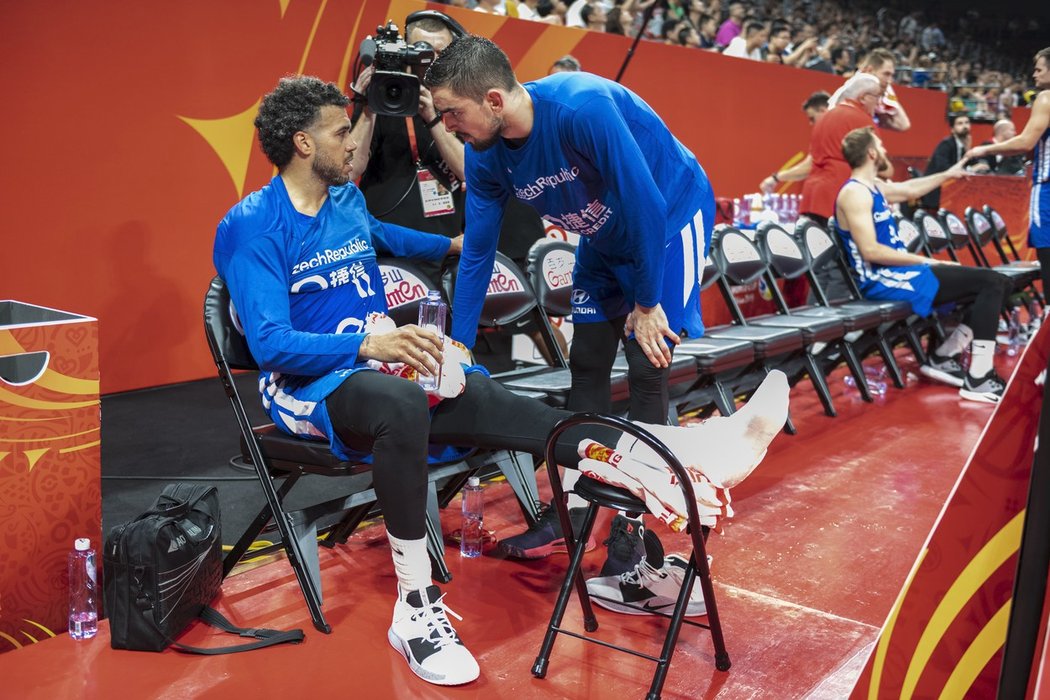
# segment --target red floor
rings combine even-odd
[[[831,381],[840,417],[826,418],[807,383],[793,390],[792,414],[800,434],[779,436],[761,468],[733,492],[737,515],[710,544],[716,590],[733,668],[725,673],[715,671],[708,633],[685,626],[664,690],[664,698],[846,698],[917,553],[994,407],[959,401],[955,390],[918,379],[872,406],[847,393],[838,372]],[[567,561],[564,556],[528,563],[490,557],[463,561],[452,548],[446,550],[454,580],[446,587],[449,606],[465,618],[455,626],[483,667],[480,680],[463,688],[438,688],[418,680],[385,641],[395,583],[383,528],[376,526],[359,531],[345,547],[321,550],[326,614],[335,631],[329,636],[313,630],[291,569],[279,560],[227,578],[218,608],[240,626],[301,627],[308,633],[305,644],[216,657],[111,651],[105,622],[94,640],[76,643],[65,635],[0,656],[0,698],[282,698],[327,693],[374,698],[632,698],[645,696],[653,666],[647,661],[563,637],[558,640],[546,680],[529,675]],[[601,637],[658,651],[662,621],[598,612]],[[520,515],[507,485],[496,483],[486,489],[487,524],[505,537],[520,529]],[[197,626],[181,640],[189,644],[230,643]],[[456,500],[446,513],[445,531],[457,527]],[[593,573],[602,563],[602,552],[594,552],[584,564]],[[660,530],[668,552],[683,541]],[[578,605],[572,603],[566,620],[578,620]],[[1000,372],[1008,377],[1007,358],[999,358]],[[905,369],[915,369],[904,355]]]

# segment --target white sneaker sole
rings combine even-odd
[[[665,614],[669,616],[674,612],[675,601],[664,604],[653,605],[651,609],[645,609],[643,604],[634,605],[621,603],[615,601],[597,597],[593,594],[589,594],[592,602],[603,608],[619,613],[633,615],[654,615]],[[691,601],[687,604],[685,617],[694,617],[706,615],[706,604],[702,601]]]
[[[413,673],[422,679],[433,684],[445,686],[455,686],[469,683],[477,679],[481,673],[477,667],[469,673],[464,674],[463,678],[457,678],[446,676],[438,676],[420,666],[412,658],[406,641],[402,640],[392,627],[388,629],[388,643],[405,659]]]
[[[925,365],[919,367],[920,373],[930,379],[961,389],[964,382],[962,378],[957,377],[938,369]]]
[[[965,388],[961,388],[959,392],[961,398],[972,401],[992,404],[996,404],[1000,403],[1002,396],[986,392],[977,392],[966,390]]]

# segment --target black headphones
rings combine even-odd
[[[409,14],[405,20],[405,31],[407,32],[408,26],[414,22],[425,19],[432,19],[440,22],[447,27],[453,36],[453,40],[466,36],[468,33],[458,22],[451,17],[441,12],[433,10],[421,10]]]

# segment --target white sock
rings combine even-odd
[[[994,350],[996,344],[994,340],[974,340],[970,345],[971,353],[969,371],[970,376],[974,378],[982,378],[993,368]]]
[[[954,357],[963,351],[964,348],[973,341],[973,332],[971,328],[964,324],[960,323],[944,342],[934,350],[935,354],[942,357]]]
[[[390,544],[393,562],[399,586],[399,598],[403,600],[406,595],[413,591],[422,590],[431,584],[431,566],[426,547],[426,537],[414,540],[405,540],[394,537],[387,532],[388,538]]]
[[[745,406],[730,416],[713,418],[700,425],[681,427],[638,423],[663,442],[683,464],[696,467],[716,486],[730,488],[746,478],[762,459],[768,446],[784,426],[788,413],[789,384],[783,372],[775,369],[766,377]],[[651,466],[664,464],[648,446],[625,434],[617,442],[615,449]]]

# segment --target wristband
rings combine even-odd
[[[434,119],[426,123],[425,125],[428,130],[433,128],[433,127],[438,125],[442,121],[442,117],[439,113]]]
[[[780,183],[781,181],[778,176],[778,172],[774,172],[771,176],[771,177],[776,183]]]

